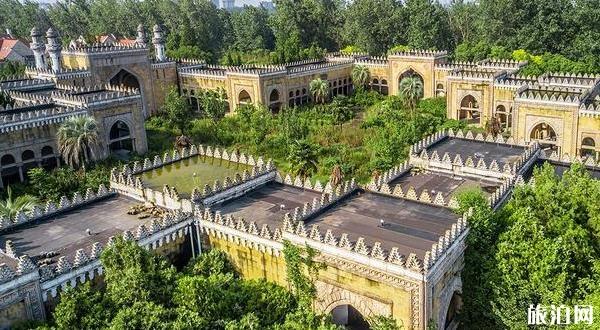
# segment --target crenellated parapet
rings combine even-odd
[[[367,189],[374,191],[376,191],[385,183],[389,184],[392,181],[408,173],[412,169],[412,165],[410,165],[408,159],[401,164],[394,167],[386,171],[375,177],[372,177],[371,181],[367,185]]]
[[[468,233],[468,219],[472,214],[473,210],[471,209],[461,216],[456,223],[452,224],[451,228],[445,231],[444,235],[440,236],[437,243],[432,244],[431,249],[425,253],[423,264],[423,268],[426,273],[434,268],[437,264],[442,262],[447,254],[453,249],[462,248],[458,245],[464,245],[465,238]]]
[[[475,68],[461,68],[452,70],[448,74],[448,79],[461,80],[474,80],[481,81],[492,82],[501,76],[507,73],[504,71],[491,68],[483,68],[477,67]]]
[[[569,165],[573,163],[579,163],[584,165],[589,168],[600,169],[600,161],[596,161],[593,156],[581,157],[583,156],[571,156],[567,154],[563,154],[561,158],[557,151],[554,151],[549,154],[542,150],[540,154],[540,158],[548,160],[555,162],[562,163],[566,165]]]
[[[517,70],[527,65],[528,61],[520,61],[509,59],[486,59],[481,61],[477,62],[477,65],[482,68],[486,68],[500,70]]]
[[[38,260],[43,300],[45,301],[50,297],[56,297],[59,290],[64,290],[70,287],[76,287],[79,283],[83,284],[88,280],[93,280],[95,276],[103,274],[103,267],[100,261],[100,257],[104,246],[111,246],[114,241],[114,236],[110,236],[106,242],[95,242],[86,248],[80,248],[71,256],[60,256],[56,263],[50,258]],[[139,245],[148,249],[154,249],[189,234],[192,219],[191,214],[178,211],[164,213],[162,218],[152,218],[149,224],[141,224],[133,231],[127,230],[121,233],[123,239],[134,241]]]
[[[171,209],[177,209],[182,207],[187,211],[191,212],[193,203],[202,203],[209,205],[236,197],[262,184],[275,179],[275,168],[271,159],[266,162],[262,158],[242,153],[230,152],[225,149],[213,148],[209,146],[193,145],[191,147],[164,153],[162,158],[157,155],[151,161],[148,157],[142,162],[136,162],[124,166],[122,170],[113,169],[111,173],[111,186],[121,193],[142,201],[151,200],[161,206]],[[184,159],[198,156],[206,156],[251,166],[250,170],[245,170],[232,178],[228,176],[221,180],[215,180],[212,185],[207,183],[202,187],[194,187],[189,200],[182,198],[175,187],[164,186],[162,191],[155,191],[147,187],[139,175],[144,172],[153,170]]]
[[[493,136],[492,134],[485,135],[481,133],[474,134],[471,130],[465,134],[461,129],[456,133],[452,130],[448,130],[447,135],[439,140],[440,132],[426,138],[420,142],[414,145],[410,157],[410,161],[411,165],[434,171],[456,175],[462,175],[482,178],[486,178],[501,182],[522,172],[529,168],[538,157],[540,149],[539,145],[535,143],[526,146],[524,141],[515,142],[510,136],[506,141],[502,135]],[[525,146],[518,159],[510,163],[499,163],[496,159],[488,160],[468,155],[465,160],[460,153],[452,154],[445,152],[441,155],[435,150],[428,150],[428,148],[441,141],[449,138],[469,140],[485,143],[501,144],[509,146]],[[421,150],[419,154],[415,153],[414,150]],[[421,146],[428,145],[427,149]],[[431,141],[437,141],[432,144]]]
[[[100,185],[97,191],[90,189],[87,190],[85,195],[83,196],[77,192],[70,198],[66,196],[62,196],[58,202],[49,201],[42,207],[36,206],[29,212],[25,212],[19,211],[14,218],[5,218],[0,215],[0,231],[5,231],[17,226],[33,222],[42,221],[51,217],[71,210],[115,195],[114,191],[107,189],[104,185]]]
[[[445,58],[449,55],[447,51],[427,50],[423,50],[413,49],[414,50],[401,51],[390,54],[389,57],[398,57],[421,58],[436,59]]]
[[[62,86],[63,89],[56,90],[51,92],[50,97],[56,102],[60,104],[75,106],[83,106],[89,108],[99,106],[103,106],[114,103],[121,103],[129,101],[134,101],[141,100],[141,95],[139,89],[118,86],[104,85],[106,86],[86,87],[78,87]]]
[[[387,183],[383,183],[379,186],[368,186],[368,189],[377,193],[398,198],[405,199],[427,204],[454,209],[458,209],[458,202],[454,196],[445,199],[443,192],[438,192],[433,194],[427,189],[423,189],[419,193],[414,186],[410,185],[403,187],[401,184],[391,185]]]
[[[579,87],[568,87],[546,86],[536,84],[536,85],[517,91],[517,100],[544,102],[558,104],[570,104],[574,106],[579,106],[585,94],[590,93],[592,90]]]
[[[85,45],[81,45],[76,47],[72,47],[62,52],[69,55],[109,55],[123,53],[144,53],[148,52],[148,48],[146,46],[138,44],[124,45],[123,44],[105,45],[96,43],[96,44]]]
[[[412,145],[410,152],[413,154],[419,154],[422,150],[427,149],[431,146],[435,144],[449,136],[449,134],[452,130],[448,131],[444,130],[441,130],[433,134],[427,136],[418,142]]]
[[[297,207],[290,213],[286,213],[284,217],[284,222],[287,219],[293,222],[306,220],[319,214],[336,203],[355,192],[358,188],[354,178],[348,181],[343,182],[334,187],[329,181],[323,186],[320,181],[317,180],[313,186],[308,178],[303,182],[299,176],[294,179],[292,179],[288,173],[283,180],[278,172],[275,181],[288,185],[297,187],[303,189],[313,190],[321,193],[321,196],[313,198],[312,202],[305,203],[302,208]]]
[[[50,108],[30,111],[0,116],[0,133],[8,133],[24,129],[43,126],[54,125],[59,124],[72,117],[82,117],[88,115],[88,110],[83,107],[53,107]]]
[[[384,56],[379,57],[375,56],[371,57],[361,58],[356,58],[353,62],[357,65],[363,65],[369,67],[387,67],[389,64],[388,58]]]
[[[55,80],[67,80],[81,78],[91,77],[91,72],[84,68],[61,68],[55,71],[51,69],[43,68],[38,68],[28,67],[25,71],[26,74],[32,77]]]
[[[438,70],[450,71],[459,69],[468,68],[475,68],[478,66],[477,62],[467,61],[452,61],[452,62],[436,64],[435,69]]]
[[[0,80],[0,90],[22,91],[27,90],[32,90],[50,88],[54,87],[54,82],[48,79],[32,78],[25,76],[9,76],[11,77],[6,77]]]
[[[600,83],[600,75],[596,74],[585,74],[563,73],[548,73],[539,77],[538,80],[539,84],[569,87],[591,88]]]

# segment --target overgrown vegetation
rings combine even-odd
[[[597,202],[600,197],[600,181],[593,179],[581,164],[574,164],[561,178],[557,177],[551,165],[545,165],[534,172],[535,186],[526,185],[515,189],[512,198],[504,208],[496,213],[492,213],[482,195],[471,192],[463,194],[460,198],[461,210],[473,205],[475,211],[469,222],[470,227],[465,258],[465,270],[462,275],[464,291],[463,296],[464,305],[461,316],[463,326],[467,329],[498,328],[518,329],[527,327],[525,314],[530,304],[553,305],[593,305],[595,310],[600,308],[600,243],[600,206]]]
[[[232,149],[272,158],[279,169],[285,172],[327,180],[335,166],[339,166],[344,177],[355,177],[362,182],[368,181],[373,172],[386,170],[403,160],[407,154],[408,146],[442,127],[463,127],[462,123],[445,120],[446,106],[444,98],[419,100],[414,111],[407,110],[406,103],[399,97],[384,98],[375,92],[359,91],[349,97],[337,96],[330,103],[283,109],[279,114],[275,115],[265,108],[248,105],[238,109],[236,115],[217,119],[202,116],[190,121],[189,136],[194,143],[225,146]],[[177,133],[161,117],[154,117],[146,123],[151,150],[156,151],[170,147],[169,143]]]

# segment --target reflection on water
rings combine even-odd
[[[143,173],[139,175],[142,179],[146,186],[156,190],[161,190],[164,185],[174,186],[183,197],[189,197],[194,187],[198,187],[201,189],[206,184],[212,185],[216,179],[222,181],[228,176],[233,179],[236,173],[241,173],[245,169],[250,170],[252,166],[228,161],[223,159],[204,156],[195,156]]]

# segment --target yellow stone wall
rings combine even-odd
[[[447,83],[447,79],[448,71],[446,70],[435,70],[434,73],[435,82],[434,83],[435,95],[440,97],[446,95],[448,90]],[[443,92],[438,91],[438,85],[442,85],[443,89]]]
[[[578,120],[577,146],[578,153],[581,147],[582,140],[587,137],[593,138],[595,142],[595,151],[600,154],[600,117],[579,117]]]
[[[577,129],[578,121],[576,115],[576,107],[567,108],[569,107],[547,104],[524,103],[516,102],[517,118],[517,126],[513,133],[516,139],[523,139],[530,142],[530,135],[533,128],[540,123],[547,123],[552,127],[557,135],[557,144],[560,148],[561,154],[572,156],[576,155],[578,143],[576,139],[577,137]]]
[[[89,62],[88,57],[82,55],[68,54],[62,53],[62,57],[63,67],[67,69],[89,68]]]
[[[446,99],[447,105],[447,118],[457,119],[459,118],[458,113],[460,108],[460,104],[464,97],[471,95],[478,101],[479,107],[481,110],[481,124],[484,125],[485,123],[492,114],[492,108],[494,97],[494,91],[489,83],[483,82],[468,82],[452,79],[447,81]]]
[[[341,269],[328,264],[325,269],[319,271],[318,281],[329,283],[348,291],[380,302],[391,306],[392,316],[407,329],[411,329],[411,295],[408,291]],[[266,279],[287,287],[285,262],[282,255],[276,256],[261,252],[255,249],[213,236],[205,236],[205,243],[202,248],[206,249],[206,245],[226,252],[238,270],[245,278],[254,279]]]
[[[445,59],[440,59],[436,60],[432,58],[423,57],[425,58],[394,56],[394,55],[388,57],[390,67],[389,86],[391,95],[398,95],[399,81],[400,76],[405,72],[411,69],[417,73],[423,78],[424,96],[426,98],[430,98],[435,96],[435,64],[445,62]]]

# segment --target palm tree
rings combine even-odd
[[[97,159],[100,142],[97,123],[93,117],[87,116],[83,117],[72,117],[65,121],[60,127],[57,133],[59,151],[64,159],[71,167],[76,168],[89,162]]]
[[[423,97],[423,82],[419,78],[415,76],[410,76],[412,77],[407,77],[401,80],[399,87],[399,93],[403,100],[406,106],[410,109],[411,113],[411,119],[415,118],[414,117],[414,113],[416,109],[418,101]]]
[[[7,198],[4,200],[0,200],[0,217],[4,217],[6,219],[14,219],[18,212],[28,212],[32,210],[34,206],[38,205],[39,201],[36,197],[28,194],[19,196],[14,199],[13,200],[12,191],[9,185],[7,188]]]
[[[315,100],[315,103],[325,103],[326,100],[329,93],[329,86],[327,81],[320,78],[311,81],[310,84],[309,88],[314,100]]]
[[[351,77],[352,75],[352,80],[354,84],[356,87],[361,89],[365,87],[368,83],[370,80],[370,73],[367,67],[363,65],[356,65],[352,70]]]
[[[290,146],[290,148],[288,156],[288,160],[291,164],[292,171],[297,175],[304,179],[312,173],[317,170],[317,161],[318,157],[317,153],[316,146],[305,140],[295,140]]]
[[[9,104],[12,108],[14,106],[15,102],[15,101],[10,95],[3,91],[0,91],[0,107],[6,109],[6,108]]]

